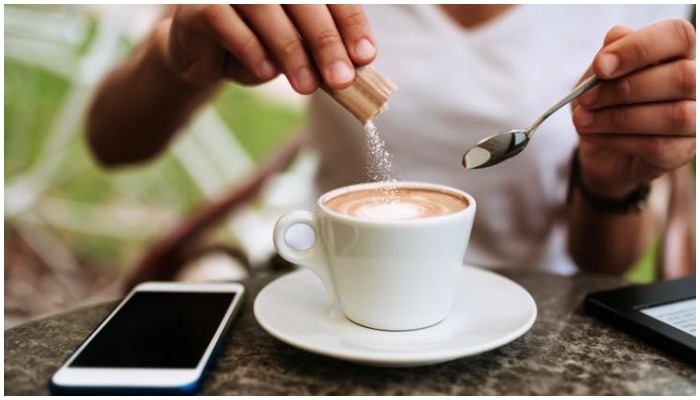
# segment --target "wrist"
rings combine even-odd
[[[580,165],[579,159],[578,148],[572,158],[568,197],[570,203],[573,191],[578,192],[581,199],[590,207],[599,211],[616,214],[622,214],[632,212],[638,213],[645,208],[651,188],[650,183],[636,184],[613,184],[598,181],[585,174]]]
[[[630,183],[618,183],[614,184],[601,181],[589,175],[584,170],[580,169],[577,178],[577,185],[586,192],[596,197],[613,201],[620,200],[628,196],[640,187],[641,185]]]

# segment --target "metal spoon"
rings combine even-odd
[[[551,115],[560,108],[574,99],[598,83],[599,80],[594,74],[575,88],[569,93],[558,101],[543,113],[525,130],[511,130],[495,134],[482,140],[466,152],[463,157],[462,163],[464,167],[470,169],[485,168],[495,165],[520,153],[526,146],[532,137],[537,128]]]

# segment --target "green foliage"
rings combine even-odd
[[[657,263],[660,243],[658,239],[649,246],[641,258],[624,277],[631,282],[640,283],[647,283],[656,280],[658,267]]]
[[[141,205],[170,211],[173,216],[184,215],[205,201],[200,191],[180,164],[169,151],[148,163],[116,171],[106,171],[95,163],[87,147],[82,129],[74,133],[67,146],[60,150],[63,154],[51,184],[41,195],[47,198],[63,199],[71,208],[59,212],[64,220],[80,222],[84,225],[99,226],[105,222],[85,210],[83,205],[105,207],[116,205]],[[69,82],[46,72],[5,58],[5,133],[4,137],[5,177],[6,184],[19,175],[27,172],[37,163],[62,104],[70,92]],[[237,87],[230,84],[214,99],[214,106],[254,160],[261,161],[298,130],[303,122],[303,113],[293,108],[267,101],[256,94],[254,89]],[[125,267],[148,245],[137,238],[112,237],[58,227],[51,227],[78,259],[91,264]],[[163,234],[168,227],[164,225],[157,234]]]
[[[295,109],[276,103],[272,103],[263,99],[255,94],[254,89],[231,85],[227,85],[215,98],[213,104],[217,111],[232,129],[236,136],[254,160],[261,161],[272,151],[278,147],[293,135],[298,133],[301,128],[303,120],[303,114]]]
[[[58,108],[69,87],[66,81],[41,70],[27,68],[20,64],[5,60],[4,64],[5,70],[4,139],[5,179],[29,167],[35,160],[45,140],[50,126]]]

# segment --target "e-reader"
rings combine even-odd
[[[587,294],[583,305],[587,312],[680,358],[695,365],[696,347],[696,276],[630,286]]]

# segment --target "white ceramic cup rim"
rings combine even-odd
[[[464,191],[448,186],[439,184],[413,181],[401,181],[397,182],[375,182],[355,184],[346,186],[331,190],[320,196],[317,201],[317,208],[326,214],[341,220],[345,220],[354,224],[364,224],[377,226],[402,225],[414,225],[442,223],[449,219],[459,218],[463,215],[472,212],[475,207],[476,203],[473,197]],[[441,192],[465,199],[467,202],[467,206],[460,210],[452,213],[435,216],[407,219],[392,220],[376,219],[371,219],[348,215],[333,210],[323,204],[329,199],[348,193],[363,190],[381,188],[389,186],[400,188],[405,188],[426,189]]]

